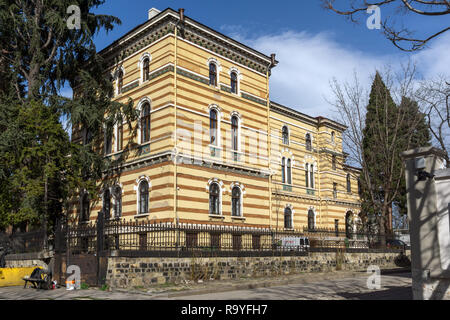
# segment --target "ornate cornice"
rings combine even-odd
[[[185,22],[180,25],[179,20],[178,13],[169,8],[165,10],[150,20],[140,25],[98,53],[104,57],[109,67],[117,64],[133,54],[155,42],[169,34],[175,35],[175,29],[178,22],[179,33],[182,38],[192,43],[254,70],[264,74],[272,67],[270,64],[270,57],[262,54],[246,46],[211,29],[192,19],[185,17]]]

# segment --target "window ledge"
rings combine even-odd
[[[138,214],[133,217],[136,219],[147,217],[151,214],[148,213],[143,213],[145,214]]]
[[[220,219],[224,219],[226,218],[222,215],[216,215],[210,214],[209,217],[212,218]]]
[[[238,220],[242,220],[243,221],[247,219],[245,217],[237,216],[231,216],[231,219]]]

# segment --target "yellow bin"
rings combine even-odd
[[[25,268],[0,268],[0,287],[19,286],[23,286],[24,282],[23,278],[26,276],[30,276],[32,272],[36,267],[27,267]]]

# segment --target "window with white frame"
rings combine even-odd
[[[212,62],[210,62],[209,65],[209,84],[216,87],[218,83],[218,76],[217,78],[218,72],[216,63]]]
[[[138,214],[141,215],[149,213],[149,184],[147,180],[143,179],[144,180],[141,180],[138,186]]]
[[[230,75],[230,81],[231,91],[232,93],[237,94],[238,92],[238,76],[237,72],[233,71],[232,71]]]
[[[111,127],[110,126],[106,126],[104,130],[105,131],[104,136],[104,154],[107,155],[111,154],[112,153],[113,137],[113,131]]]
[[[291,208],[290,207],[286,207],[284,211],[284,228],[287,229],[292,229],[293,227],[293,213]]]
[[[149,80],[150,70],[150,59],[149,57],[145,57],[143,61],[142,70],[142,74],[143,72],[142,78],[143,82],[147,81]]]
[[[104,218],[105,220],[110,218],[111,216],[111,194],[109,188],[106,188],[103,193],[103,208]]]
[[[231,118],[231,147],[233,151],[239,151],[239,134],[240,136],[239,129],[239,118],[237,115],[233,115]]]
[[[309,133],[307,133],[305,137],[306,145],[306,150],[311,151],[312,151],[312,141],[311,134]]]
[[[292,160],[289,158],[283,157],[282,160],[281,169],[282,179],[282,183],[291,184],[292,184]]]
[[[119,96],[122,92],[123,84],[123,79],[124,73],[122,69],[121,68],[118,72],[117,79],[117,93]]]
[[[283,144],[288,145],[289,145],[289,130],[287,126],[285,126],[287,125],[283,126],[282,131],[282,140]]]
[[[238,186],[234,186],[232,189],[232,216],[237,217],[241,217],[242,215],[241,206],[242,208],[242,192],[240,187]]]
[[[210,215],[221,215],[221,196],[220,187],[218,183],[214,182],[210,184],[209,191],[209,211]]]
[[[150,141],[150,136],[151,116],[151,110],[150,103],[146,101],[142,104],[141,111],[140,127],[141,143],[142,144]]]
[[[219,117],[219,113],[217,109],[211,107],[210,112],[210,144],[214,146],[219,146],[219,129],[220,131],[219,124],[220,124]]]
[[[124,128],[122,123],[121,122],[117,124],[116,125],[116,152],[123,150],[123,132]]]

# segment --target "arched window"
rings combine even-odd
[[[88,193],[85,192],[82,197],[81,206],[81,220],[82,222],[86,222],[89,221],[90,215],[90,202]]]
[[[218,145],[218,117],[217,110],[213,109],[211,109],[210,112],[210,141],[211,145],[219,146]]]
[[[332,169],[335,170],[337,169],[336,162],[336,157],[334,154],[332,157]]]
[[[231,75],[231,92],[235,94],[237,94],[238,90],[238,83],[237,76],[236,72],[232,72]]]
[[[347,192],[350,193],[351,193],[351,179],[350,174],[347,174]]]
[[[362,193],[362,186],[360,178],[358,178],[358,194],[361,195]]]
[[[239,135],[239,123],[238,125],[239,120],[237,116],[232,116],[231,121],[231,147],[233,151],[238,151]]]
[[[286,183],[286,169],[285,171],[286,163],[286,159],[284,156],[282,159],[281,167],[282,183]]]
[[[287,126],[283,126],[282,131],[282,140],[283,144],[288,145],[289,145],[289,133],[288,128]]]
[[[334,182],[333,185],[333,198],[335,198],[336,200],[337,196],[337,183]]]
[[[144,180],[140,182],[139,187],[139,209],[138,214],[145,214],[149,212],[149,186],[148,181]]]
[[[311,208],[308,212],[308,230],[314,230],[315,228],[315,214],[313,210]]]
[[[150,141],[150,104],[147,102],[143,104],[141,114],[141,143],[145,143]]]
[[[114,205],[113,209],[114,213],[114,217],[117,218],[121,217],[122,213],[122,190],[120,186],[115,186],[113,190],[114,201]]]
[[[108,155],[112,153],[112,145],[113,133],[111,128],[110,127],[106,127],[108,128],[105,128],[105,134],[104,149],[105,155]]]
[[[111,195],[109,189],[105,189],[104,193],[103,194],[103,206],[104,218],[105,220],[110,218],[111,216]]]
[[[219,215],[221,214],[220,209],[220,188],[218,184],[213,182],[210,186],[209,191],[209,196],[210,214],[213,215]]]
[[[335,133],[333,130],[331,133],[331,143],[334,144],[335,142]]]
[[[241,190],[239,187],[235,186],[232,190],[232,216],[236,216],[239,217],[242,215],[241,210]]]
[[[121,94],[122,93],[123,81],[123,72],[121,69],[118,74],[117,86],[118,94]]]
[[[284,228],[287,229],[292,229],[293,227],[292,220],[292,210],[288,207],[286,207],[284,213]]]
[[[150,60],[148,57],[144,59],[143,64],[143,80],[144,82],[149,80],[149,68]]]
[[[210,63],[209,66],[209,84],[215,86],[217,86],[217,67],[215,63]]]
[[[309,163],[306,163],[305,168],[305,185],[307,189],[309,186]]]
[[[292,184],[292,174],[291,159],[287,159],[287,175],[286,173],[287,179],[287,184]]]
[[[117,127],[116,147],[117,150],[115,151],[121,151],[123,148],[123,124],[119,124]]]
[[[312,149],[312,143],[311,136],[308,132],[306,135],[306,150],[311,151]]]
[[[314,180],[314,165],[312,164],[310,164],[310,187],[313,188],[314,188],[315,181]]]

